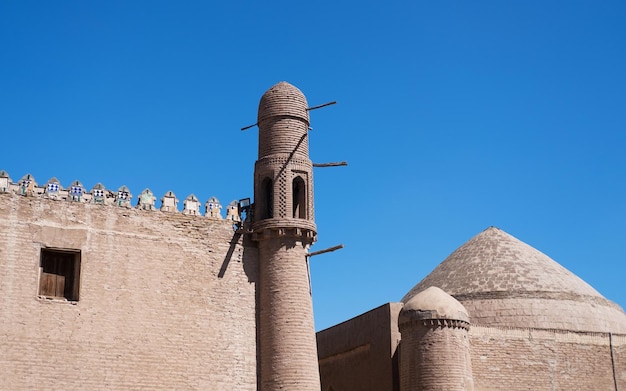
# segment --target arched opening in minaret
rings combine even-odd
[[[261,198],[259,204],[260,209],[259,212],[259,219],[267,219],[273,217],[273,181],[269,178],[265,177],[261,183],[260,190],[260,194]]]
[[[292,185],[292,192],[293,218],[307,219],[306,212],[306,194],[305,183],[303,179],[299,176],[294,178]]]

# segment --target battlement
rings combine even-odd
[[[39,185],[31,174],[26,174],[18,182],[13,182],[6,171],[0,169],[0,193],[13,193],[27,197],[36,197],[68,202],[96,204],[127,208],[133,208],[149,211],[157,210],[156,202],[157,198],[149,188],[144,189],[138,196],[136,204],[133,206],[131,201],[133,196],[129,188],[124,185],[115,191],[108,189],[102,184],[98,182],[89,192],[78,179],[72,182],[68,188],[64,188],[55,177],[49,179],[43,186]],[[158,210],[168,213],[181,213],[187,215],[203,216],[213,219],[223,219],[221,212],[222,206],[216,197],[210,197],[204,204],[204,215],[200,213],[201,203],[193,193],[187,196],[183,202],[183,209],[179,211],[178,206],[179,201],[174,192],[168,191],[160,199],[161,203]],[[237,222],[241,221],[238,201],[234,200],[227,205],[226,220],[231,220]]]

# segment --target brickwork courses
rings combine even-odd
[[[320,390],[320,384],[308,262],[308,249],[316,238],[316,227],[314,223],[312,165],[308,155],[308,131],[309,125],[308,104],[302,92],[288,83],[282,82],[275,85],[265,92],[260,100],[258,115],[259,137],[259,155],[255,167],[255,205],[252,239],[258,241],[259,251],[259,301],[260,387],[262,391],[283,390]]]
[[[354,318],[317,333],[320,371],[322,382],[322,390],[326,391],[332,388],[337,391],[342,390],[368,390],[387,391],[398,390],[397,365],[398,346],[401,337],[397,325],[398,315],[402,307],[402,303],[387,303]]]
[[[458,248],[412,289],[402,300],[405,304],[411,297],[430,286],[437,286],[460,301],[468,311],[471,324],[530,328],[548,328],[578,331],[598,331],[626,333],[626,315],[618,305],[606,299],[591,286],[543,253],[496,227],[489,227]]]
[[[455,299],[437,287],[430,287],[411,298],[404,306],[400,313],[398,326],[402,336],[400,347],[400,391],[474,391],[468,334],[469,319],[465,308]]]
[[[5,193],[0,195],[0,325],[0,390],[23,390],[49,388],[75,390],[144,390],[198,389],[215,390],[233,389],[256,390],[256,360],[255,287],[258,273],[256,248],[236,237],[230,222],[203,217],[34,198]],[[81,251],[79,300],[75,303],[38,297],[40,248],[76,249]]]
[[[479,391],[512,390],[615,390],[609,333],[590,333],[514,328],[505,328],[472,326],[470,330],[470,338],[475,389]],[[620,390],[626,386],[626,356],[626,335],[613,335],[613,346],[618,384]]]

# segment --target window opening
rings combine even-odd
[[[261,208],[260,215],[260,219],[267,219],[273,217],[273,184],[271,178],[265,178],[261,184],[261,194],[262,200],[260,203]]]
[[[39,295],[50,298],[65,299],[69,301],[78,301],[79,297],[80,252],[46,249],[41,248],[40,271]]]
[[[293,209],[293,218],[306,219],[306,202],[305,183],[303,179],[299,176],[293,179],[292,188],[293,203],[292,201]]]

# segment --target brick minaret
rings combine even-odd
[[[308,155],[308,138],[309,118],[306,99],[298,89],[288,83],[280,82],[272,87],[262,96],[258,110],[259,144],[258,160],[255,165],[254,190],[253,239],[258,241],[259,255],[259,300],[260,387],[262,391],[275,390],[320,390],[320,385],[308,266],[306,256],[308,247],[316,240],[316,227],[314,221],[312,163]]]

